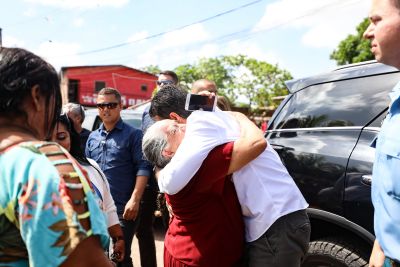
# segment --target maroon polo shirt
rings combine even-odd
[[[244,225],[240,206],[231,177],[227,175],[233,148],[233,142],[216,147],[211,151],[196,174],[191,180],[181,191],[174,195],[166,195],[166,200],[172,208],[174,214],[165,237],[165,248],[169,259],[165,259],[165,266],[177,266],[172,262],[176,261],[189,266],[224,267],[237,266],[242,257],[244,246]]]

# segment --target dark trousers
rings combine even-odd
[[[140,210],[137,219],[133,221],[134,220],[126,220],[122,218],[122,214],[119,214],[120,225],[121,225],[123,233],[125,244],[125,255],[124,260],[120,263],[117,264],[118,267],[133,267],[133,262],[131,256],[131,251],[132,241],[140,220]]]
[[[154,214],[156,207],[156,203],[157,191],[153,190],[151,187],[147,186],[143,195],[141,203],[141,215],[139,225],[137,229],[136,236],[138,240],[139,249],[141,266],[144,267],[157,267],[155,242],[153,230]]]
[[[285,266],[296,267],[300,267],[302,260],[307,252],[309,244],[311,228],[308,216],[305,210],[301,210],[283,216],[273,223],[269,229],[258,239],[252,242],[247,243],[246,247],[249,267],[280,267]]]

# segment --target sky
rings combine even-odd
[[[368,14],[371,0],[203,0],[199,1],[189,0],[58,0],[0,0],[4,3],[0,6],[0,24],[3,46],[25,48],[43,57],[58,70],[62,67],[68,66],[120,64],[139,69],[151,65],[158,65],[162,70],[171,69],[183,64],[194,64],[201,58],[243,54],[258,60],[266,61],[288,71],[297,79],[331,70],[336,67],[336,62],[329,59],[330,54],[347,35],[356,33],[356,27]]]

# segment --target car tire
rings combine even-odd
[[[310,246],[307,254],[303,262],[302,267],[326,267],[330,266],[335,267],[368,267],[368,256],[364,255],[356,250],[354,246],[345,242],[341,240],[333,239],[327,239],[325,240],[318,240],[310,242]]]

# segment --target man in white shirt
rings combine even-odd
[[[244,218],[246,234],[248,263],[250,267],[259,266],[300,266],[302,259],[307,251],[310,234],[310,225],[308,217],[305,211],[308,205],[275,151],[268,144],[266,149],[260,156],[232,175]],[[162,119],[172,119],[180,123],[186,124],[185,135],[177,150],[165,155],[170,156],[160,157],[157,166],[163,168],[159,174],[158,181],[160,190],[169,194],[176,194],[187,184],[200,167],[203,161],[211,150],[218,145],[238,139],[240,131],[237,122],[227,113],[217,110],[216,112],[196,111],[192,113],[184,109],[187,93],[173,86],[165,86],[154,96],[150,110],[150,116]]]

